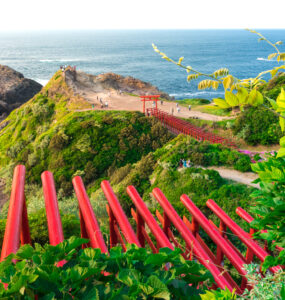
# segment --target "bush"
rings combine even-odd
[[[249,156],[244,156],[240,158],[239,158],[235,164],[234,165],[234,169],[238,170],[239,171],[244,172],[251,171],[251,160]]]
[[[236,120],[233,130],[234,134],[244,139],[248,144],[253,145],[260,144],[264,145],[271,144],[276,144],[279,140],[282,135],[280,128],[278,125],[278,117],[272,112],[264,108],[259,106],[260,107],[252,107],[248,108],[239,115]]]
[[[49,243],[48,227],[45,209],[41,209],[36,212],[28,214],[30,233],[31,239],[33,244],[37,243],[43,245]],[[80,236],[80,223],[77,217],[73,215],[62,215],[61,218],[62,226],[65,239],[67,239],[73,236]],[[0,242],[2,246],[3,241],[6,224],[6,220],[0,219]]]
[[[67,140],[66,135],[64,135],[59,133],[54,135],[53,136],[50,141],[49,145],[49,149],[56,151],[61,150],[64,148],[67,143]]]

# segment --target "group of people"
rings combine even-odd
[[[180,159],[179,162],[179,167],[183,167],[188,168],[192,166],[192,164],[189,158],[187,161],[184,159]]]
[[[66,72],[64,71],[68,68],[72,70],[70,71],[76,72],[76,66],[70,67],[72,66],[62,65],[61,64],[60,68],[62,72]]]
[[[103,102],[103,99],[98,97],[97,95],[97,100],[99,101],[101,105],[101,109],[105,108],[103,107],[108,108],[108,102],[107,101]],[[93,104],[92,107],[93,109]]]
[[[181,109],[178,103],[176,103],[176,107],[177,113],[180,113]],[[172,106],[170,113],[173,115],[174,113],[174,109]],[[188,105],[188,110],[191,111],[191,105]]]

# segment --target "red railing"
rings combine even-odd
[[[22,245],[24,244],[31,243],[29,227],[25,199],[24,187],[25,183],[25,167],[22,165],[18,165],[14,170],[12,186],[10,201],[5,231],[2,248],[1,255],[1,262],[6,257],[12,253],[16,253],[19,247],[20,241]]]
[[[90,246],[94,248],[100,248],[103,253],[107,253],[108,251],[107,247],[103,238],[99,225],[92,208],[89,198],[87,194],[81,177],[77,176],[72,180],[79,205],[80,224],[81,228],[81,237],[86,238],[90,240]]]
[[[110,247],[115,246],[119,240],[124,250],[126,250],[125,242],[120,232],[119,228],[120,228],[125,238],[126,242],[131,244],[135,244],[139,247],[141,247],[140,243],[135,234],[121,206],[119,202],[108,181],[105,180],[101,182],[101,187],[104,193],[109,204],[106,208],[109,216],[110,234]]]
[[[268,255],[271,255],[267,252],[254,241],[252,239],[251,235],[246,232],[229,217],[212,199],[209,199],[206,204],[220,219],[220,226],[218,230],[217,230],[220,234],[224,236],[224,238],[228,240],[227,233],[227,228],[244,243],[247,247],[247,251],[245,259],[246,263],[251,263],[255,255],[262,263]],[[276,272],[281,269],[279,266],[271,268],[271,272]]]
[[[166,247],[173,249],[177,247],[183,249],[182,254],[185,259],[196,259],[212,273],[218,287],[235,289],[240,295],[246,286],[245,273],[243,265],[252,262],[255,255],[262,263],[269,253],[252,240],[252,234],[247,233],[234,222],[213,200],[208,200],[207,205],[220,219],[219,229],[212,221],[207,219],[204,215],[186,195],[181,195],[181,200],[191,215],[191,223],[184,215],[182,220],[160,189],[156,188],[153,191],[154,198],[158,201],[163,211],[163,216],[157,210],[155,218],[151,213],[135,188],[131,186],[127,187],[127,192],[133,202],[135,210],[130,211],[136,223],[136,234],[133,229],[117,198],[108,181],[102,181],[101,186],[107,200],[107,210],[109,217],[109,243],[107,247],[81,178],[77,176],[73,180],[73,184],[78,201],[81,232],[82,237],[89,239],[89,245],[83,245],[101,249],[103,253],[108,253],[108,249],[118,244],[126,251],[126,243],[135,244],[139,247],[144,247],[147,243],[154,253],[158,252],[159,248]],[[20,244],[30,243],[30,237],[24,191],[25,173],[25,166],[16,166],[14,173],[11,196],[5,233],[2,247],[1,260],[10,254],[16,252]],[[63,232],[52,173],[46,171],[42,175],[43,191],[45,200],[49,234],[50,244],[56,245],[64,240]],[[240,286],[235,282],[223,264],[225,256],[243,278]],[[227,234],[232,234],[241,240],[247,247],[247,252],[245,258],[229,239]],[[210,237],[216,246],[216,256],[209,248],[200,234],[200,228]],[[239,207],[238,212],[248,223],[254,219]],[[281,267],[277,266],[270,269],[275,273]],[[66,261],[60,261],[57,266],[62,266]],[[162,226],[158,225],[157,218]],[[181,238],[176,237],[177,232]]]
[[[147,108],[147,115],[152,116],[156,118],[166,127],[171,131],[176,134],[182,133],[186,135],[189,135],[198,140],[203,141],[207,140],[211,143],[217,143],[225,145],[232,148],[238,148],[235,144],[229,140],[209,132],[207,132],[201,128],[193,125],[186,121],[179,118],[173,116],[159,109],[155,108]]]
[[[226,287],[231,290],[235,289],[233,288],[239,289],[237,285],[232,281],[227,280],[226,277],[220,269],[216,265],[201,245],[194,236],[192,232],[186,225],[182,220],[159,188],[155,188],[153,191],[154,196],[161,206],[164,212],[163,219],[163,230],[168,237],[175,243],[172,231],[171,230],[171,224],[173,224],[176,229],[179,233],[185,242],[189,253],[193,252],[193,256],[211,272],[216,282],[219,287],[224,289]],[[190,259],[193,258],[191,254],[190,255]]]

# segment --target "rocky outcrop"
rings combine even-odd
[[[22,74],[18,72],[7,66],[0,65],[0,120],[2,119],[14,109],[18,107],[33,97],[37,93],[42,89],[42,85],[33,80],[25,78]]]
[[[92,75],[79,71],[75,72],[68,68],[65,72],[65,79],[67,84],[72,87],[77,86],[88,88],[95,92],[99,92],[115,90],[127,93],[131,93],[137,95],[145,95],[160,94],[162,98],[170,100],[173,99],[166,93],[161,91],[156,87],[151,84],[129,76],[125,77],[114,73],[107,73],[96,75]]]

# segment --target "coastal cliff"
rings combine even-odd
[[[33,80],[25,78],[22,74],[7,66],[0,65],[0,120],[5,118],[10,112],[24,103],[30,99],[42,89],[42,85]]]

